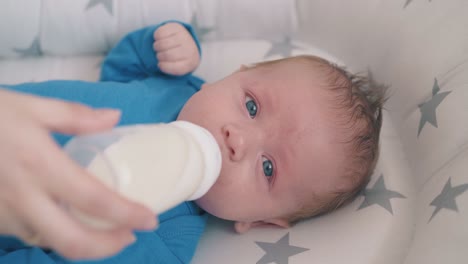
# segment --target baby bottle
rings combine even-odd
[[[216,181],[221,169],[221,153],[216,141],[212,135],[205,129],[192,123],[184,121],[176,121],[171,123],[163,124],[135,125],[118,127],[108,132],[75,137],[65,145],[64,150],[68,155],[100,180],[121,194],[134,201],[140,202],[152,209],[156,214],[160,214],[182,202],[197,199],[204,195]],[[71,213],[80,220],[96,228],[110,228],[113,224],[90,216],[73,208],[67,208]]]

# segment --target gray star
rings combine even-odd
[[[88,10],[100,4],[102,4],[106,10],[110,13],[108,14],[113,15],[113,0],[90,0],[87,5],[85,10]]]
[[[39,37],[35,37],[33,41],[29,47],[24,49],[22,49],[14,48],[14,51],[19,54],[23,57],[32,56],[37,56],[42,54],[41,49],[40,43],[39,41]]]
[[[198,23],[198,21],[195,14],[194,14],[190,23],[192,26],[199,40],[202,41],[207,34],[214,30],[214,28],[206,27],[201,27]]]
[[[432,92],[432,96],[436,95],[440,90],[440,86],[439,86],[437,78],[435,78],[434,81]]]
[[[414,0],[407,0],[404,6],[404,8],[405,8]],[[428,1],[431,2],[431,0]]]
[[[421,113],[421,117],[418,130],[418,138],[426,122],[428,122],[437,128],[438,127],[437,122],[436,113],[436,109],[439,105],[451,91],[439,93],[440,89],[437,79],[435,79],[432,92],[432,98],[428,101],[423,103],[418,106]]]
[[[452,187],[451,182],[451,178],[449,178],[442,191],[430,204],[431,205],[436,207],[428,222],[430,222],[433,218],[440,210],[444,208],[452,210],[458,212],[458,209],[455,198],[463,193],[468,190],[468,184],[464,184]]]
[[[300,48],[300,47],[292,43],[290,37],[286,37],[280,42],[272,42],[272,46],[269,51],[268,51],[264,57],[265,58],[274,55],[278,54],[283,56],[284,57],[288,57],[292,55],[292,51],[296,48]]]
[[[378,204],[389,212],[393,215],[392,205],[391,207],[390,199],[395,198],[406,198],[406,197],[395,191],[390,190],[386,188],[383,176],[381,173],[380,177],[375,184],[372,189],[365,189],[362,194],[365,198],[358,210],[365,208],[374,204]]]
[[[261,242],[254,242],[265,251],[265,255],[256,263],[259,264],[265,264],[274,262],[278,264],[288,264],[289,257],[298,254],[311,249],[292,246],[289,243],[289,232],[275,243]]]

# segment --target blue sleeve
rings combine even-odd
[[[124,251],[114,257],[98,261],[77,262],[81,264],[114,264],[135,263],[144,264],[148,263],[155,264],[165,263],[176,264],[182,264],[189,263],[193,257],[200,237],[204,231],[206,216],[195,216],[190,216],[178,217],[168,221],[162,222],[157,230],[153,232],[141,232],[137,233],[137,242],[124,250]]]
[[[49,250],[42,249],[38,247],[31,247],[25,244],[18,239],[14,237],[10,236],[0,236],[0,264],[9,264],[13,263],[24,264],[36,263],[41,264],[53,264],[62,263],[59,256]]]
[[[54,252],[36,247],[30,247],[25,245],[17,246],[22,243],[17,240],[15,242],[7,241],[2,243],[2,240],[9,239],[4,237],[0,237],[0,264],[10,264],[14,263],[23,264],[118,264],[135,263],[144,264],[149,263],[153,264],[166,263],[176,264],[189,263],[193,257],[199,240],[204,230],[206,219],[205,215],[187,215],[175,217],[169,220],[161,222],[159,228],[152,232],[136,232],[137,241],[115,256],[103,259],[90,261],[72,261],[64,258],[58,255]]]
[[[160,71],[158,66],[158,62],[155,51],[153,49],[153,34],[155,30],[166,23],[175,22],[182,24],[191,34],[197,45],[198,49],[201,55],[201,50],[199,42],[192,27],[188,24],[177,21],[167,21],[155,26],[151,26],[132,32],[122,39],[109,53],[104,60],[101,72],[100,81],[110,81],[127,82],[160,74],[165,74]]]

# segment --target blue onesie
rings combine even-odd
[[[153,42],[153,31],[163,24],[145,28],[134,32],[125,37],[107,56],[103,64],[100,82],[66,81],[52,81],[40,83],[30,83],[5,87],[16,91],[81,103],[98,108],[116,108],[123,111],[119,125],[142,123],[170,122],[175,120],[183,106],[190,97],[200,89],[203,81],[191,74],[179,77],[163,74],[157,66],[158,62],[152,46]],[[194,203],[185,202],[159,216],[159,228],[152,232],[136,232],[137,241],[116,256],[97,261],[89,261],[79,263],[98,263],[102,264],[127,263],[188,263],[192,259],[199,239],[205,227],[206,217]],[[52,251],[44,250],[37,247],[31,247],[14,238],[0,236],[0,264],[10,264],[33,263],[46,264],[71,262]],[[62,146],[71,137],[57,134],[55,138]],[[192,35],[200,52],[200,45],[190,25],[183,24]]]

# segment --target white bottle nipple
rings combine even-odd
[[[219,175],[221,170],[222,160],[220,149],[213,135],[209,131],[202,127],[189,122],[183,121],[176,121],[172,123],[172,124],[185,130],[191,134],[198,143],[198,147],[203,161],[204,168],[204,172],[198,187],[195,191],[187,200],[195,200],[201,197],[208,192],[217,179]]]

